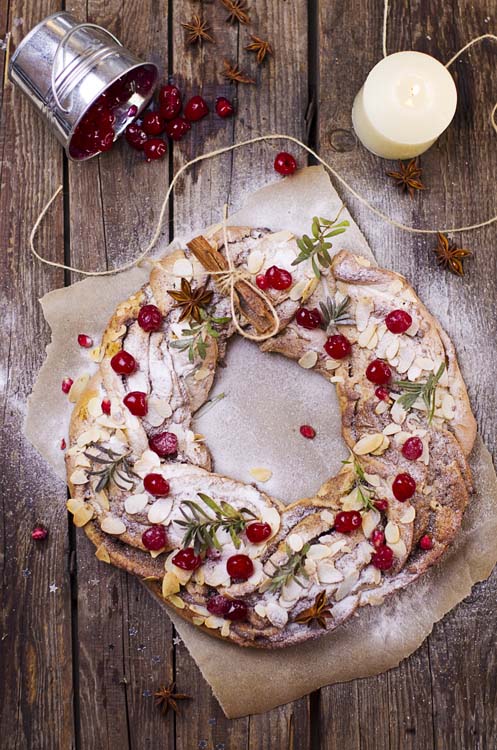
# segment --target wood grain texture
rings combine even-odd
[[[94,748],[209,750],[491,750],[497,736],[495,635],[497,578],[495,573],[440,623],[420,649],[388,674],[327,688],[263,715],[227,721],[201,674],[164,614],[136,579],[96,561],[93,548],[80,531],[69,527],[64,509],[65,491],[19,434],[19,423],[49,335],[36,299],[46,291],[76,279],[34,264],[28,256],[27,237],[31,224],[56,185],[64,179],[66,200],[55,205],[40,230],[38,243],[49,257],[93,269],[115,266],[136,256],[151,236],[171,173],[195,155],[257,134],[278,131],[310,139],[357,190],[388,214],[414,225],[435,226],[469,222],[494,214],[497,151],[487,118],[495,98],[495,47],[488,42],[465,54],[453,69],[461,102],[453,125],[421,160],[429,192],[410,200],[402,196],[383,174],[392,165],[369,154],[354,140],[350,116],[353,99],[373,64],[381,57],[381,4],[370,0],[322,2],[250,0],[251,28],[226,25],[226,11],[218,0],[67,0],[65,7],[79,17],[105,25],[137,54],[157,62],[164,78],[176,81],[187,98],[200,92],[213,108],[217,96],[224,95],[236,102],[237,117],[223,121],[213,114],[199,122],[163,162],[149,165],[122,142],[108,154],[81,165],[66,164],[58,147],[21,95],[8,86],[0,101],[0,219],[1,309],[6,335],[0,337],[3,429],[0,438],[2,465],[2,617],[0,625],[0,727],[3,749]],[[496,292],[495,227],[456,238],[474,251],[462,281],[436,269],[432,237],[405,234],[381,224],[338,187],[381,263],[406,275],[455,339],[483,437],[496,456],[497,426],[491,407],[497,398],[495,312]],[[196,166],[179,184],[159,241],[162,248],[174,234],[188,236],[219,219],[223,201],[236,210],[246,193],[275,178],[272,163],[276,151],[289,146],[285,142],[251,147]],[[482,5],[468,0],[423,0],[418,3],[391,2],[388,50],[419,49],[445,61],[471,37],[490,31],[497,17],[497,0]],[[39,20],[61,6],[54,0],[0,0],[0,38],[11,28],[16,42]],[[179,691],[192,695],[178,716],[164,719],[153,705],[153,690],[175,679]],[[196,12],[208,19],[218,43],[187,49],[182,24]],[[276,55],[258,68],[254,56],[245,50],[251,32],[272,41]],[[256,86],[227,83],[222,76],[223,57],[255,76]],[[28,532],[40,520],[50,527],[49,541],[37,547]],[[50,582],[59,587],[50,595]]]

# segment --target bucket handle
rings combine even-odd
[[[56,86],[55,71],[58,55],[72,35],[77,31],[83,28],[95,28],[111,37],[119,46],[123,46],[122,44],[116,36],[106,29],[94,23],[85,22],[83,23],[79,23],[67,32],[58,43],[55,53],[51,71],[51,87],[55,103],[60,111],[67,113],[71,110],[63,106],[59,99]]]

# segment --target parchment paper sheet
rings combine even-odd
[[[334,633],[298,647],[272,651],[243,649],[206,635],[165,608],[229,718],[265,711],[328,684],[373,675],[395,666],[420,646],[436,622],[470,593],[473,584],[488,577],[497,560],[497,480],[490,456],[479,437],[472,458],[476,490],[457,541],[442,563],[404,591],[377,608],[365,607],[354,619]],[[334,388],[315,373],[306,371],[277,355],[261,354],[252,343],[238,338],[229,345],[226,368],[218,370],[212,395],[224,392],[227,396],[197,420],[196,430],[205,434],[214,458],[216,471],[250,482],[249,468],[264,465],[274,472],[264,489],[287,502],[313,494],[324,480],[335,473],[348,453],[340,436],[340,417]],[[77,333],[85,332],[98,340],[116,305],[146,281],[148,269],[132,270],[113,277],[87,279],[68,288],[52,291],[41,300],[45,316],[52,329],[52,341],[29,402],[25,430],[27,436],[63,480],[65,475],[60,440],[65,435],[71,407],[60,389],[61,378],[93,370],[86,351],[77,345]],[[323,169],[313,166],[249,196],[244,207],[230,218],[230,223],[282,229],[286,228],[300,234],[308,230],[313,214],[333,218],[342,204]],[[348,248],[373,258],[366,241],[349,216],[351,227],[337,242],[336,249]],[[316,440],[303,442],[297,428],[304,423],[312,424],[317,431]],[[163,612],[156,612],[159,624]],[[179,238],[171,246],[183,243]]]

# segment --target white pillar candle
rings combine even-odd
[[[431,56],[416,51],[404,51],[387,56],[372,69],[355,99],[352,112],[353,126],[358,137],[367,149],[381,157],[391,159],[410,159],[426,151],[449,125],[455,113],[457,102],[457,92],[452,76],[442,64]]]

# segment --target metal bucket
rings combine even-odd
[[[121,45],[118,39],[108,31],[99,26],[89,23],[80,23],[68,12],[57,12],[45,19],[29,32],[19,45],[11,58],[9,69],[9,79],[21,89],[49,124],[51,129],[64,147],[69,158],[79,160],[90,158],[100,151],[79,157],[71,152],[71,141],[82,118],[105,91],[114,84],[123,89],[125,98],[112,111],[116,118],[113,127],[116,139],[147,104],[152,96],[157,82],[158,70],[155,64],[142,61]]]

